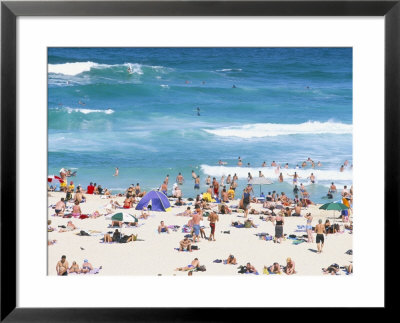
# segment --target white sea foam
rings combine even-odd
[[[206,132],[221,137],[237,137],[249,139],[250,138],[256,138],[276,136],[284,135],[303,134],[352,134],[352,125],[350,124],[338,123],[329,121],[327,122],[309,121],[301,124],[283,124],[265,123],[247,124],[240,126],[224,127],[217,129],[202,129]]]
[[[239,179],[247,179],[249,171],[253,177],[258,177],[260,170],[264,176],[277,182],[278,180],[279,173],[282,173],[285,181],[291,182],[293,178],[288,175],[289,174],[293,175],[295,170],[300,177],[299,182],[308,182],[307,178],[312,172],[315,176],[317,181],[352,181],[352,170],[346,170],[342,172],[334,170],[324,169],[280,169],[278,173],[275,167],[250,167],[228,166],[213,166],[204,164],[200,166],[203,173],[214,177],[219,178],[223,175],[227,176],[230,174],[232,176],[236,173]]]
[[[126,63],[123,65],[130,68],[130,74],[135,74],[142,75],[143,73],[142,69],[142,65],[141,64],[133,63]]]
[[[169,88],[169,85],[161,84],[160,86],[163,88]]]
[[[107,68],[111,65],[101,64],[96,63],[89,61],[86,62],[76,62],[72,63],[56,64],[49,64],[48,67],[48,73],[61,74],[73,76],[84,72],[88,72],[93,68]]]
[[[242,71],[242,69],[236,69],[232,68],[234,69],[226,68],[228,69],[219,69],[215,71],[219,72],[223,72],[236,71]]]
[[[99,109],[91,109],[75,108],[71,108],[67,107],[64,109],[66,109],[68,113],[79,112],[84,114],[97,113],[101,113],[110,114],[114,113],[114,110],[110,109],[103,110]]]

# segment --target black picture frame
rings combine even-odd
[[[263,0],[259,1],[64,1],[2,1],[1,6],[1,193],[1,268],[1,294],[1,321],[10,322],[75,322],[94,321],[100,322],[131,321],[195,321],[210,320],[209,312],[203,312],[199,309],[189,308],[140,308],[123,309],[111,308],[82,308],[72,310],[68,308],[16,308],[16,272],[17,268],[16,255],[16,194],[17,190],[16,181],[16,81],[16,19],[20,16],[384,16],[385,23],[385,179],[384,219],[385,223],[385,254],[397,257],[398,251],[390,240],[397,235],[399,227],[399,217],[395,202],[400,200],[399,187],[399,154],[400,68],[400,0],[360,1],[284,1]],[[385,309],[391,309],[393,305],[389,296],[390,291],[396,287],[398,272],[390,274],[390,281],[386,280],[389,268],[389,257],[385,256]],[[239,309],[213,309],[213,321],[227,320],[236,316]]]

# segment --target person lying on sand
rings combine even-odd
[[[275,262],[274,264],[267,268],[267,270],[270,272],[268,273],[276,274],[280,274],[282,273],[281,270],[279,263]],[[264,266],[264,271],[265,273],[266,266]]]
[[[60,229],[59,232],[65,232],[72,231],[78,228],[71,222],[73,221],[68,221],[67,225],[65,229],[63,228]]]
[[[169,230],[167,226],[164,223],[164,221],[161,221],[159,226],[158,227],[158,233],[160,234],[161,232],[165,232],[169,234]]]
[[[193,270],[199,267],[200,265],[198,258],[196,258],[187,266],[183,267],[179,267],[174,270],[176,271],[184,271]]]
[[[229,255],[226,261],[226,264],[230,264],[235,265],[237,264],[237,260],[236,259],[233,255]]]
[[[89,263],[87,259],[85,259],[83,264],[82,266],[81,273],[84,273],[85,274],[90,272],[90,270],[93,270],[93,266]]]
[[[252,273],[256,274],[257,272],[257,271],[254,266],[251,265],[249,261],[246,265],[246,273]]]
[[[295,263],[289,256],[286,260],[286,263],[285,272],[287,275],[291,275],[296,273],[295,268]]]
[[[111,227],[122,227],[123,223],[122,221],[113,220],[111,224]]]
[[[184,239],[180,241],[180,246],[179,251],[183,251],[185,249],[189,251],[190,252],[192,252],[191,246],[191,242],[186,236]]]
[[[218,212],[222,214],[231,214],[232,212],[230,208],[227,205],[223,204],[219,204],[218,207]]]
[[[141,216],[140,214],[139,219],[147,219],[150,215],[147,210],[147,207],[145,207],[142,209]]]
[[[96,211],[95,211],[90,215],[88,216],[91,218],[95,218],[93,219],[100,217],[101,215],[97,209]]]
[[[112,238],[108,233],[104,235],[104,242],[111,242],[126,243],[136,241],[137,237],[137,235],[133,235],[133,234],[129,236],[127,235],[122,235],[122,233],[118,231],[118,229],[117,228],[114,232]]]
[[[176,214],[176,216],[191,216],[192,214],[190,207],[186,207],[188,208],[183,212]]]
[[[74,272],[78,274],[80,273],[79,265],[75,262],[77,261],[73,261],[73,262],[70,268],[69,269],[69,273],[74,273]]]
[[[57,240],[48,240],[48,246],[53,245],[55,244]]]
[[[326,268],[322,268],[323,273],[326,274],[336,275],[339,271],[340,269],[339,265],[335,263],[336,264],[333,264]]]

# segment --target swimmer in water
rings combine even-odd
[[[115,172],[113,176],[118,176],[119,174],[119,168],[115,168]]]
[[[286,169],[290,168],[289,167],[288,163],[286,163],[284,168]]]
[[[80,100],[79,101],[78,103],[82,105],[85,105],[85,103]]]
[[[266,162],[264,161],[261,166],[264,167],[266,167]]]
[[[309,178],[312,184],[316,183],[315,182],[315,176],[312,172],[311,175],[308,177],[306,178]]]
[[[201,108],[197,107],[197,116],[200,116],[200,109]]]
[[[340,170],[340,172],[343,172],[344,170],[344,165],[341,165]]]
[[[275,161],[274,160],[271,164],[271,167],[276,167],[277,165]]]
[[[232,88],[236,88],[235,84],[234,86],[233,84]]]
[[[292,174],[286,174],[289,176],[293,177],[293,185],[297,184],[298,179],[301,178],[297,173],[296,171],[295,173],[291,175]]]
[[[320,161],[317,163],[318,168],[319,167],[323,166],[322,165]]]

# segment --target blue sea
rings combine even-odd
[[[192,169],[201,177],[201,192],[206,190],[205,179],[209,175],[220,181],[221,176],[236,173],[239,177],[239,192],[247,183],[248,172],[257,178],[259,170],[275,183],[260,188],[265,193],[274,190],[293,196],[292,178],[287,175],[297,171],[310,194],[311,200],[323,204],[331,181],[339,188],[352,183],[352,67],[352,48],[48,48],[48,174],[57,176],[62,167],[78,173],[69,179],[85,187],[92,181],[110,189],[115,193],[124,191],[129,185],[139,183],[144,190],[157,189],[168,173],[170,177],[169,191],[180,171],[186,180],[182,188],[184,197],[194,197],[200,192],[193,189]],[[289,164],[289,169],[280,169],[285,180],[279,184],[275,167],[270,166],[273,161],[281,165]],[[306,168],[301,168],[301,163],[309,158],[323,165],[313,170],[308,162]],[[338,171],[346,159],[350,165],[342,172]],[[311,184],[307,178],[313,172],[317,183]],[[237,165],[239,155],[243,162],[242,168]],[[119,176],[113,176],[116,167],[119,167]],[[217,164],[219,160],[228,163],[222,166]],[[268,167],[260,167],[265,160]]]

